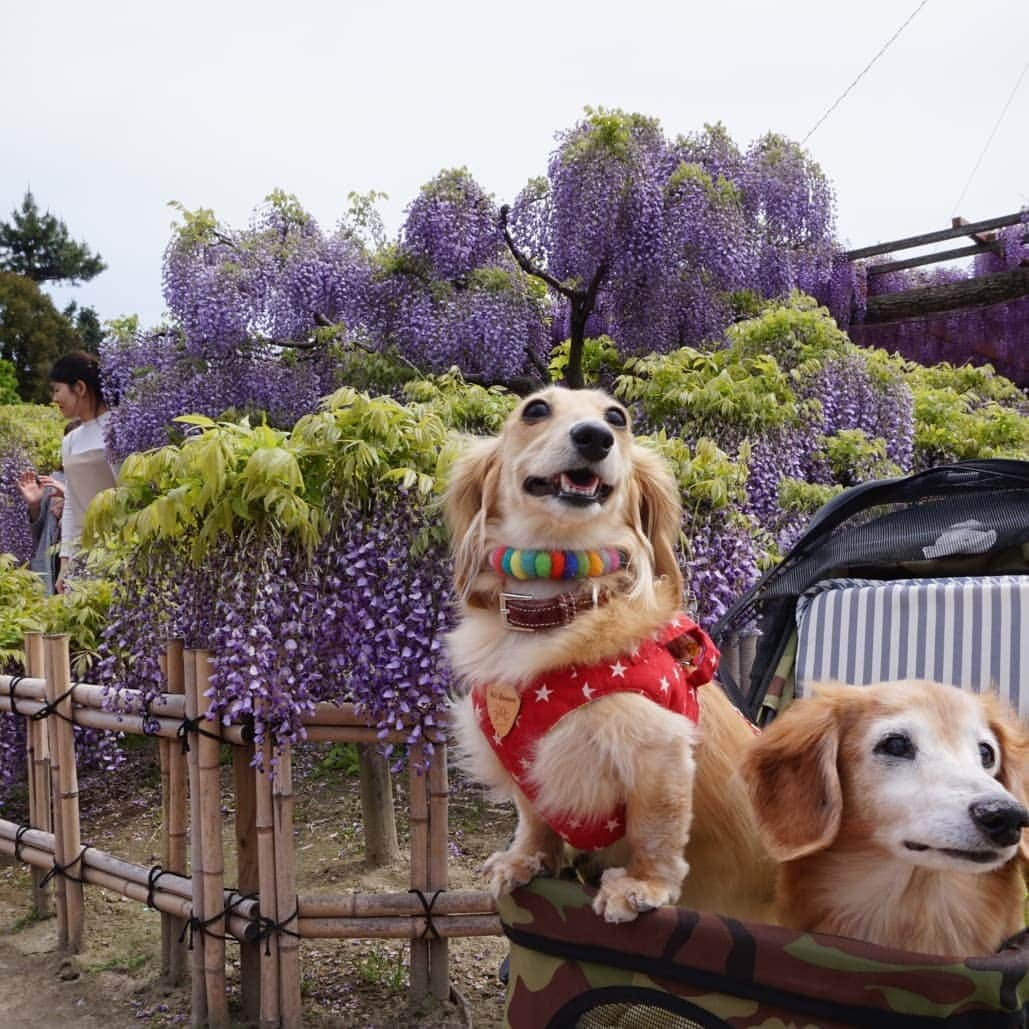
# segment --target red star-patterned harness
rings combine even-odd
[[[566,713],[608,694],[627,692],[640,694],[697,724],[699,716],[698,687],[712,681],[720,655],[711,638],[697,625],[681,613],[652,639],[640,644],[632,653],[591,665],[572,665],[546,673],[521,689],[517,716],[506,734],[493,725],[487,706],[487,684],[477,684],[471,693],[479,726],[503,765],[530,801],[535,801],[537,791],[530,777],[536,744]],[[567,814],[547,820],[552,829],[573,847],[586,851],[602,849],[624,836],[625,827],[625,804],[605,816],[584,820]]]

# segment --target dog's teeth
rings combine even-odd
[[[562,473],[561,478],[561,489],[565,492],[588,496],[592,495],[596,492],[600,481],[598,477],[594,476],[585,484],[576,483],[568,474]]]

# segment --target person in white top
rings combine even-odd
[[[101,387],[98,358],[83,352],[72,352],[57,359],[50,372],[52,400],[66,419],[78,419],[82,424],[65,435],[62,445],[63,466],[66,478],[64,508],[61,521],[60,569],[55,592],[63,592],[70,562],[80,551],[80,538],[86,510],[95,494],[116,484],[116,468],[108,461],[104,438],[104,429],[110,415]]]

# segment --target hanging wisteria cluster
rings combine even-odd
[[[623,353],[666,352],[678,346],[717,338],[738,313],[743,293],[766,297],[783,296],[798,288],[810,290],[829,278],[833,251],[834,197],[821,169],[795,144],[771,133],[741,153],[720,124],[670,142],[655,120],[618,111],[590,110],[584,120],[560,135],[545,179],[531,181],[510,209],[512,234],[517,248],[550,277],[578,290],[597,284],[586,335],[610,334]],[[568,301],[559,304],[557,322],[566,325]]]

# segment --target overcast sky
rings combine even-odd
[[[95,306],[103,319],[137,312],[150,325],[162,314],[161,259],[173,217],[168,201],[212,208],[228,225],[245,225],[253,208],[275,187],[294,193],[327,229],[341,217],[350,191],[384,190],[383,215],[393,231],[419,187],[444,167],[465,166],[499,202],[512,199],[529,177],[544,173],[556,131],[573,125],[586,105],[616,107],[658,117],[668,135],[684,134],[720,119],[741,147],[770,129],[800,140],[910,14],[920,1],[699,3],[645,0],[521,3],[278,0],[149,2],[106,0],[0,0],[4,52],[0,73],[0,218],[19,204],[26,188],[105,258],[109,269],[89,285],[58,293]],[[854,247],[944,227],[955,212],[976,221],[1029,206],[1029,79],[1026,75],[959,208],[955,204],[1029,56],[1029,0],[930,0],[806,145],[836,186],[839,236]]]

